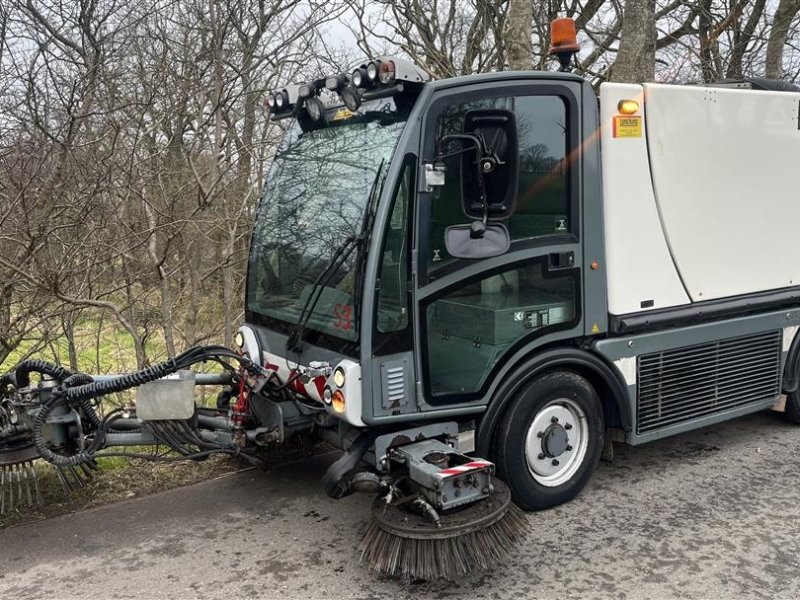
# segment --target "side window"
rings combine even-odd
[[[385,232],[381,264],[379,274],[379,287],[377,295],[377,315],[376,324],[378,332],[385,333],[400,331],[406,328],[409,322],[408,291],[407,285],[408,269],[408,221],[413,185],[413,161],[406,162],[394,195],[391,216]]]
[[[465,113],[476,108],[503,108],[515,111],[519,144],[519,181],[515,214],[506,222],[514,242],[547,235],[571,232],[569,178],[567,158],[567,113],[565,101],[557,96],[515,96],[485,99],[450,105],[441,112],[437,121],[437,137],[462,132]],[[462,209],[461,196],[461,156],[457,154],[445,159],[446,173],[445,185],[434,189],[432,201],[428,264],[430,272],[452,261],[445,248],[444,233],[447,226],[469,222]]]
[[[478,392],[491,371],[509,348],[522,339],[550,329],[566,328],[574,324],[577,316],[577,271],[559,271],[556,275],[545,272],[542,261],[510,269],[458,287],[425,306],[423,318],[426,326],[428,379],[432,396],[468,394]]]

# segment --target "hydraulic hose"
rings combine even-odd
[[[103,444],[106,432],[112,428],[111,421],[100,419],[89,400],[137,387],[161,379],[193,364],[209,360],[219,361],[224,357],[236,360],[248,371],[264,376],[270,376],[271,372],[244,356],[239,355],[224,346],[194,347],[176,357],[132,373],[98,381],[85,374],[73,374],[63,367],[42,361],[34,360],[22,362],[15,372],[16,382],[22,386],[29,385],[29,373],[39,372],[54,378],[61,384],[41,406],[33,422],[33,436],[34,444],[42,458],[60,467],[72,467],[93,461],[93,455]],[[63,456],[50,449],[43,432],[47,419],[55,406],[62,401],[72,406],[78,406],[92,424],[95,434],[89,446],[71,456]],[[202,447],[210,444],[190,431],[180,431],[158,426],[154,422],[151,426],[157,436],[165,438],[168,444],[182,454],[189,452],[182,445],[187,442]],[[239,454],[238,450],[220,447],[218,451]],[[197,454],[190,454],[186,457],[193,457]]]
[[[157,380],[174,373],[178,370],[176,359],[171,358],[166,361],[130,374],[126,374],[110,380],[100,381],[94,381],[64,390],[64,397],[72,403],[80,400],[88,400],[111,394],[121,392]]]
[[[167,361],[139,371],[106,381],[93,381],[89,376],[82,374],[75,376],[65,370],[60,373],[62,383],[77,383],[75,387],[65,387],[55,391],[41,407],[34,420],[33,427],[34,443],[42,458],[59,467],[73,467],[93,460],[92,455],[100,448],[103,439],[102,430],[103,423],[90,404],[91,399],[126,390],[164,377],[177,371],[176,359],[172,358]],[[90,446],[69,457],[53,452],[49,447],[43,431],[47,419],[55,405],[64,399],[70,404],[77,404],[92,422],[98,431]],[[27,361],[35,364],[22,370],[23,377],[27,377],[28,372],[36,370],[57,378],[54,374],[55,368],[46,373],[44,369],[56,366],[42,361]],[[20,381],[20,371],[18,367],[16,380]]]
[[[63,400],[61,392],[54,392],[42,406],[36,415],[33,424],[33,438],[34,444],[41,457],[52,464],[61,467],[74,467],[84,463],[88,463],[92,461],[92,455],[99,447],[101,436],[96,436],[91,445],[87,448],[73,455],[68,457],[55,453],[48,447],[48,443],[43,433],[43,428],[50,413],[56,404]]]
[[[92,405],[89,399],[81,397],[76,400],[82,412],[90,422],[95,429],[99,429],[102,425],[102,421]],[[62,382],[62,387],[65,388],[90,384],[94,381],[92,377],[83,373],[78,373],[70,376]]]
[[[17,387],[16,381],[16,377],[14,373],[6,373],[0,376],[0,393],[4,392],[4,391],[9,385],[16,389]]]
[[[30,373],[34,372],[47,375],[60,383],[72,375],[71,371],[59,365],[38,359],[31,359],[22,362],[17,367],[15,371],[16,385],[16,389],[27,388],[30,384]]]

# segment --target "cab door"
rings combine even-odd
[[[523,79],[439,90],[433,96],[424,120],[417,209],[414,305],[416,370],[422,382],[416,391],[422,407],[431,409],[484,402],[503,367],[523,350],[532,351],[545,344],[579,335],[583,331],[581,277],[580,153],[579,82]],[[501,255],[477,260],[451,257],[444,241],[448,226],[471,223],[463,208],[464,182],[460,174],[464,162],[459,154],[445,159],[445,184],[429,187],[425,183],[426,165],[433,164],[439,139],[446,135],[462,133],[467,112],[488,108],[511,110],[515,115],[518,149],[518,175],[514,213],[503,221],[511,236],[510,249]]]

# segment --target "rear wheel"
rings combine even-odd
[[[596,467],[602,453],[604,429],[602,405],[596,392],[590,383],[576,373],[564,371],[547,374],[531,382],[512,399],[495,435],[495,458],[499,476],[510,486],[515,502],[526,510],[546,509],[572,499],[582,490]]]

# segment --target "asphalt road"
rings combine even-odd
[[[778,414],[766,413],[637,448],[617,446],[614,464],[603,464],[581,497],[556,509],[528,515],[533,529],[513,560],[492,572],[477,574],[458,583],[402,582],[376,576],[357,564],[356,547],[367,522],[368,497],[354,496],[338,502],[327,499],[319,487],[319,478],[334,455],[319,456],[304,462],[279,466],[266,473],[251,471],[177,490],[0,531],[0,598],[255,598],[435,598],[516,599],[527,598],[798,598],[800,589],[800,428],[787,425]]]

